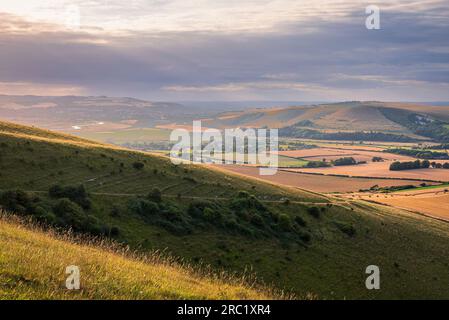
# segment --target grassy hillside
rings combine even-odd
[[[241,280],[196,273],[190,268],[165,261],[156,255],[148,256],[130,254],[111,245],[107,246],[96,242],[78,241],[68,235],[58,236],[50,232],[45,232],[35,227],[25,225],[9,216],[0,213],[0,299],[196,299],[270,299],[278,297],[269,293],[270,290],[250,288]],[[66,266],[77,265],[80,269],[81,290],[70,291],[65,288]]]
[[[305,106],[297,106],[285,108],[259,109],[223,114],[213,119],[205,120],[204,125],[210,127],[259,127],[284,128],[279,134],[292,137],[325,140],[358,140],[381,141],[394,141],[403,142],[421,140],[425,138],[429,138],[439,141],[447,141],[449,134],[446,127],[449,122],[449,108],[399,103],[374,102],[350,102]],[[360,134],[368,131],[376,133],[371,136]]]
[[[312,293],[324,298],[448,298],[449,228],[447,224],[419,216],[360,202],[337,200],[297,189],[280,187],[257,180],[231,175],[202,166],[187,165],[175,166],[166,158],[84,141],[53,133],[54,137],[48,138],[46,131],[23,135],[28,127],[0,123],[0,205],[20,215],[30,216],[58,227],[71,227],[77,231],[109,236],[140,251],[163,250],[194,264],[201,262],[209,264],[218,270],[237,272],[252,271],[261,281],[300,295]],[[364,286],[365,268],[371,264],[379,264],[382,274],[382,290],[369,292]]]

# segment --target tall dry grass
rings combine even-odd
[[[197,269],[187,264],[178,262],[157,252],[146,254],[139,253],[107,240],[74,235],[70,232],[62,232],[44,227],[10,214],[0,212],[0,299],[275,299],[292,298],[269,288],[257,285],[253,277],[239,277],[222,272],[217,274],[206,268]],[[65,286],[66,275],[65,270],[68,265],[75,265],[80,268],[81,278],[81,290],[68,290]]]

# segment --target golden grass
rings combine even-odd
[[[40,227],[25,223],[12,216],[0,212],[0,299],[269,299],[282,298],[282,294],[275,294],[272,290],[248,284],[248,280],[230,276],[196,272],[189,266],[177,264],[161,257],[157,253],[145,256],[134,254],[116,245],[95,241],[80,240],[69,234],[58,235],[53,231],[43,231]],[[65,286],[66,275],[65,270],[68,265],[79,266],[81,275],[81,290],[68,290]]]

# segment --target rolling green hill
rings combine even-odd
[[[6,210],[62,228],[72,227],[75,231],[110,237],[139,251],[162,250],[187,262],[209,264],[217,270],[240,273],[251,271],[262,282],[302,295],[311,293],[323,298],[448,298],[449,226],[445,223],[395,210],[355,201],[346,202],[297,189],[281,187],[256,180],[228,174],[199,165],[173,165],[167,158],[118,148],[33,128],[0,122],[0,205]],[[365,267],[375,263],[381,268],[382,286],[380,291],[370,291],[365,288]],[[0,264],[3,260],[4,249],[0,249]],[[11,272],[1,265],[1,272]]]
[[[448,141],[449,133],[447,126],[449,122],[449,107],[442,107],[401,103],[373,102],[355,102],[349,102],[304,106],[296,106],[285,108],[257,109],[223,114],[211,119],[204,121],[204,126],[213,127],[260,127],[281,128],[280,133],[283,136],[312,139],[337,140],[356,140],[408,142],[426,139],[432,139],[438,141]]]

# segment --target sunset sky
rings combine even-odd
[[[81,0],[77,1],[35,0],[0,0],[0,94],[85,95],[129,96],[154,100],[268,100],[329,101],[356,100],[449,101],[449,0],[411,1],[301,0],[146,0]],[[365,26],[365,7],[373,3],[381,8],[381,30],[367,30]],[[78,29],[76,14],[80,12]]]

